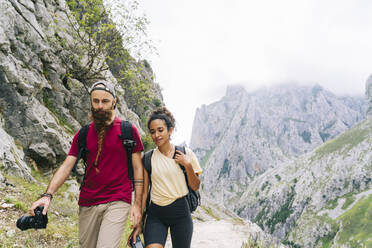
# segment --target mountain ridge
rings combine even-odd
[[[190,146],[196,153],[204,170],[203,177],[204,181],[203,190],[210,193],[219,200],[227,204],[238,195],[242,194],[252,178],[270,168],[278,166],[314,149],[328,140],[343,132],[364,118],[367,105],[366,101],[361,97],[339,97],[317,85],[311,86],[302,86],[295,88],[290,84],[269,89],[261,89],[251,93],[246,92],[242,86],[231,86],[227,88],[226,95],[220,101],[198,108],[194,119],[192,136]]]

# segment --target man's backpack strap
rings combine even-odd
[[[123,145],[126,150],[127,155],[128,171],[129,179],[133,181],[134,178],[133,173],[132,159],[132,155],[134,148],[136,145],[136,143],[133,138],[132,129],[132,124],[128,121],[121,121],[121,134],[119,135],[118,136],[120,140],[122,140]]]
[[[83,126],[80,130],[78,134],[78,155],[76,161],[72,170],[75,174],[76,173],[77,165],[78,164],[80,159],[82,158],[84,161],[84,163],[86,166],[87,158],[86,156],[88,152],[89,152],[87,148],[87,137],[89,129],[89,124],[84,126]]]

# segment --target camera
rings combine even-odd
[[[137,243],[133,244],[133,238],[134,237],[130,238],[130,243],[132,248],[142,248],[144,247],[140,238],[138,234],[136,238],[136,242]]]
[[[39,206],[34,209],[35,216],[23,216],[17,220],[16,226],[23,231],[31,228],[38,229],[46,228],[48,222],[48,218],[47,215],[42,215],[43,209],[45,207]]]

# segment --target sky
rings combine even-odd
[[[243,85],[249,92],[259,88],[287,82],[294,82],[307,85],[318,84],[336,94],[343,95],[363,95],[365,91],[365,83],[372,71],[372,14],[372,1],[368,0],[215,0],[141,0],[139,6],[150,22],[148,29],[149,37],[154,41],[158,53],[147,57],[154,71],[155,79],[161,86],[165,104],[175,116],[177,123],[177,128],[173,138],[173,143],[190,142],[193,121],[196,109],[204,104],[214,103],[224,96],[227,85],[236,84]]]

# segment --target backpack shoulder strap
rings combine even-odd
[[[186,154],[186,150],[185,146],[175,146],[175,150],[177,151],[177,150],[182,152],[182,153]]]
[[[132,124],[128,121],[126,120],[122,120],[121,123],[121,135],[119,135],[119,138],[122,139],[133,140],[132,129]]]
[[[75,163],[73,168],[73,172],[76,173],[76,171],[77,165],[80,159],[83,158],[85,164],[87,159],[86,156],[87,151],[88,153],[87,144],[87,137],[89,129],[90,124],[87,124],[80,129],[78,135],[78,154],[77,159]]]
[[[180,151],[185,154],[186,154],[186,150],[184,146],[175,146],[175,153],[173,158],[175,158],[176,152],[176,151]],[[179,164],[179,165],[183,172],[185,177],[187,187],[189,188],[188,180],[186,171],[185,167]]]
[[[132,125],[130,122],[125,120],[126,121],[121,121],[121,134],[119,135],[118,136],[120,140],[122,140],[123,145],[126,150],[127,155],[128,171],[129,179],[133,181],[134,177],[133,176],[132,155],[133,150],[136,145],[136,143],[134,139],[133,138],[132,129]]]
[[[148,174],[149,186],[147,198],[146,201],[145,212],[144,216],[145,215],[147,210],[148,210],[150,203],[151,195],[150,197],[152,185],[151,176],[152,169],[151,160],[154,150],[152,149],[148,151],[144,154],[142,160],[144,167],[145,171],[146,170]]]
[[[175,146],[175,152],[173,158],[174,160],[176,153],[176,151],[180,151],[185,154],[186,154],[186,150],[184,146]],[[186,173],[184,166],[180,165],[180,166],[184,173]],[[185,175],[186,177],[186,174]]]
[[[144,166],[144,167],[148,174],[149,178],[150,181],[151,179],[151,174],[152,170],[151,159],[154,151],[153,149],[148,151],[144,154],[142,161]]]

